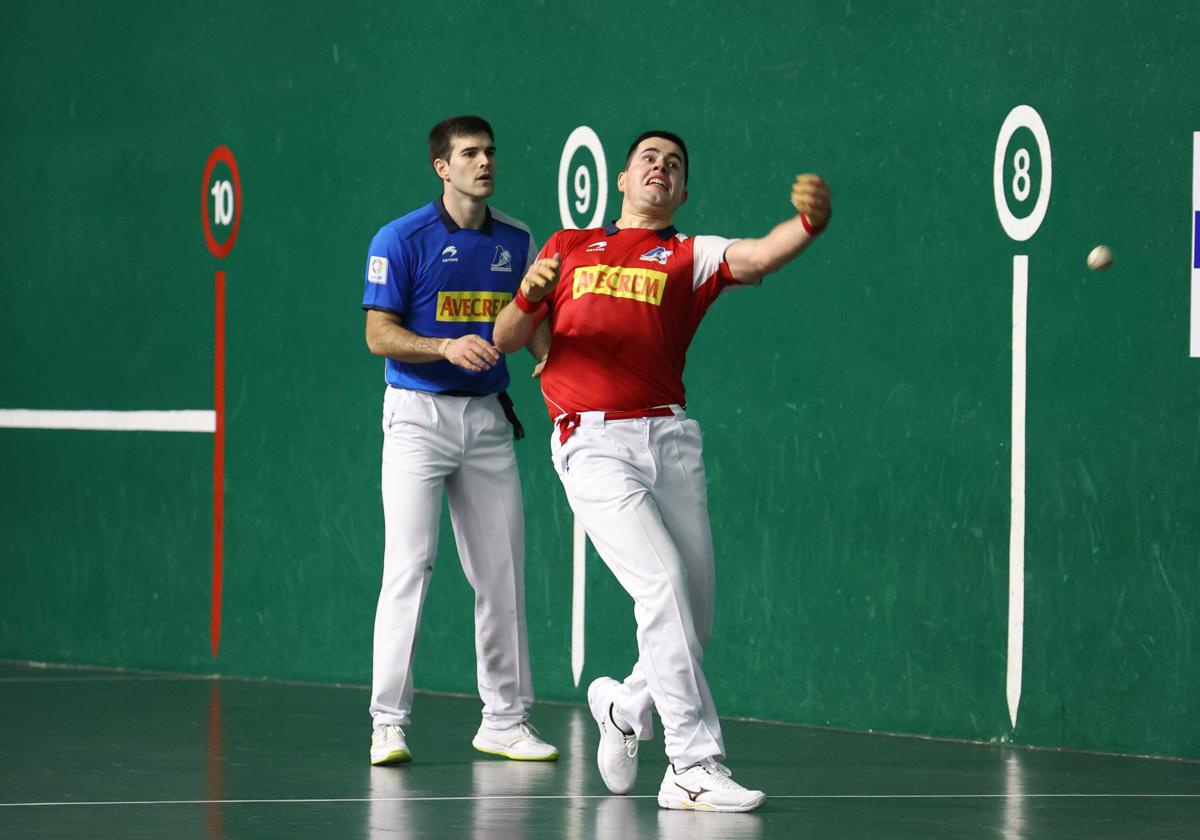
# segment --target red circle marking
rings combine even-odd
[[[232,152],[226,145],[220,145],[213,150],[207,161],[202,182],[202,198],[201,207],[203,228],[208,249],[216,259],[223,259],[231,252],[238,233],[242,208],[240,179],[236,161]],[[234,191],[234,216],[232,230],[225,243],[218,243],[214,237],[209,219],[209,181],[217,162],[223,162],[230,168]]]

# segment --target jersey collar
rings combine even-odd
[[[462,229],[454,220],[445,208],[444,201],[442,196],[438,196],[433,203],[437,214],[440,220],[449,233],[455,233]],[[491,228],[492,216],[489,208],[485,207],[485,217],[480,230],[484,235],[491,235]]]
[[[668,241],[678,233],[677,229],[672,225],[662,229],[658,229],[653,231],[661,240]],[[617,227],[615,221],[606,224],[604,230],[607,236],[615,236],[621,229]]]

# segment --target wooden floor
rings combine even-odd
[[[532,721],[564,754],[557,763],[521,763],[483,756],[469,746],[478,722],[479,700],[420,694],[409,736],[414,762],[394,768],[369,767],[368,692],[360,688],[206,679],[0,663],[0,837],[7,838],[488,838],[680,838],[684,840],[759,838],[1003,838],[1108,840],[1200,838],[1200,764],[974,745],[735,721],[725,722],[729,763],[740,782],[767,791],[767,804],[752,814],[697,814],[661,811],[654,798],[665,764],[660,740],[642,744],[640,778],[632,796],[609,796],[595,767],[596,730],[585,707],[539,704]]]

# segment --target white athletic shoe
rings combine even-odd
[[[554,761],[560,756],[557,748],[541,739],[533,726],[525,721],[507,729],[494,729],[482,724],[472,742],[473,747],[480,752],[497,755],[516,760],[533,761]]]
[[[752,810],[762,805],[766,798],[762,791],[746,789],[731,778],[731,770],[709,757],[699,764],[677,772],[673,765],[669,763],[658,794],[659,807],[670,809],[730,812],[743,812]]]
[[[372,765],[387,765],[407,762],[411,761],[411,756],[406,743],[404,731],[398,724],[375,726],[373,730],[370,755]]]
[[[597,763],[602,779],[609,790],[616,794],[626,794],[634,787],[638,766],[638,740],[632,732],[627,732],[616,719],[611,697],[613,689],[620,684],[608,677],[601,677],[591,683],[588,690],[588,702],[590,711],[600,730],[600,737],[597,755]]]

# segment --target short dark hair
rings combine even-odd
[[[687,148],[682,138],[672,132],[659,130],[652,130],[641,133],[632,143],[626,157],[625,166],[627,170],[634,154],[641,142],[649,138],[656,137],[668,140],[674,143],[681,149],[683,159],[684,182],[686,186],[689,170],[689,158]]]
[[[491,125],[481,117],[470,115],[463,115],[449,118],[440,122],[431,129],[429,136],[429,153],[431,165],[438,159],[448,160],[450,153],[453,139],[457,137],[485,134],[494,142],[494,135]]]

